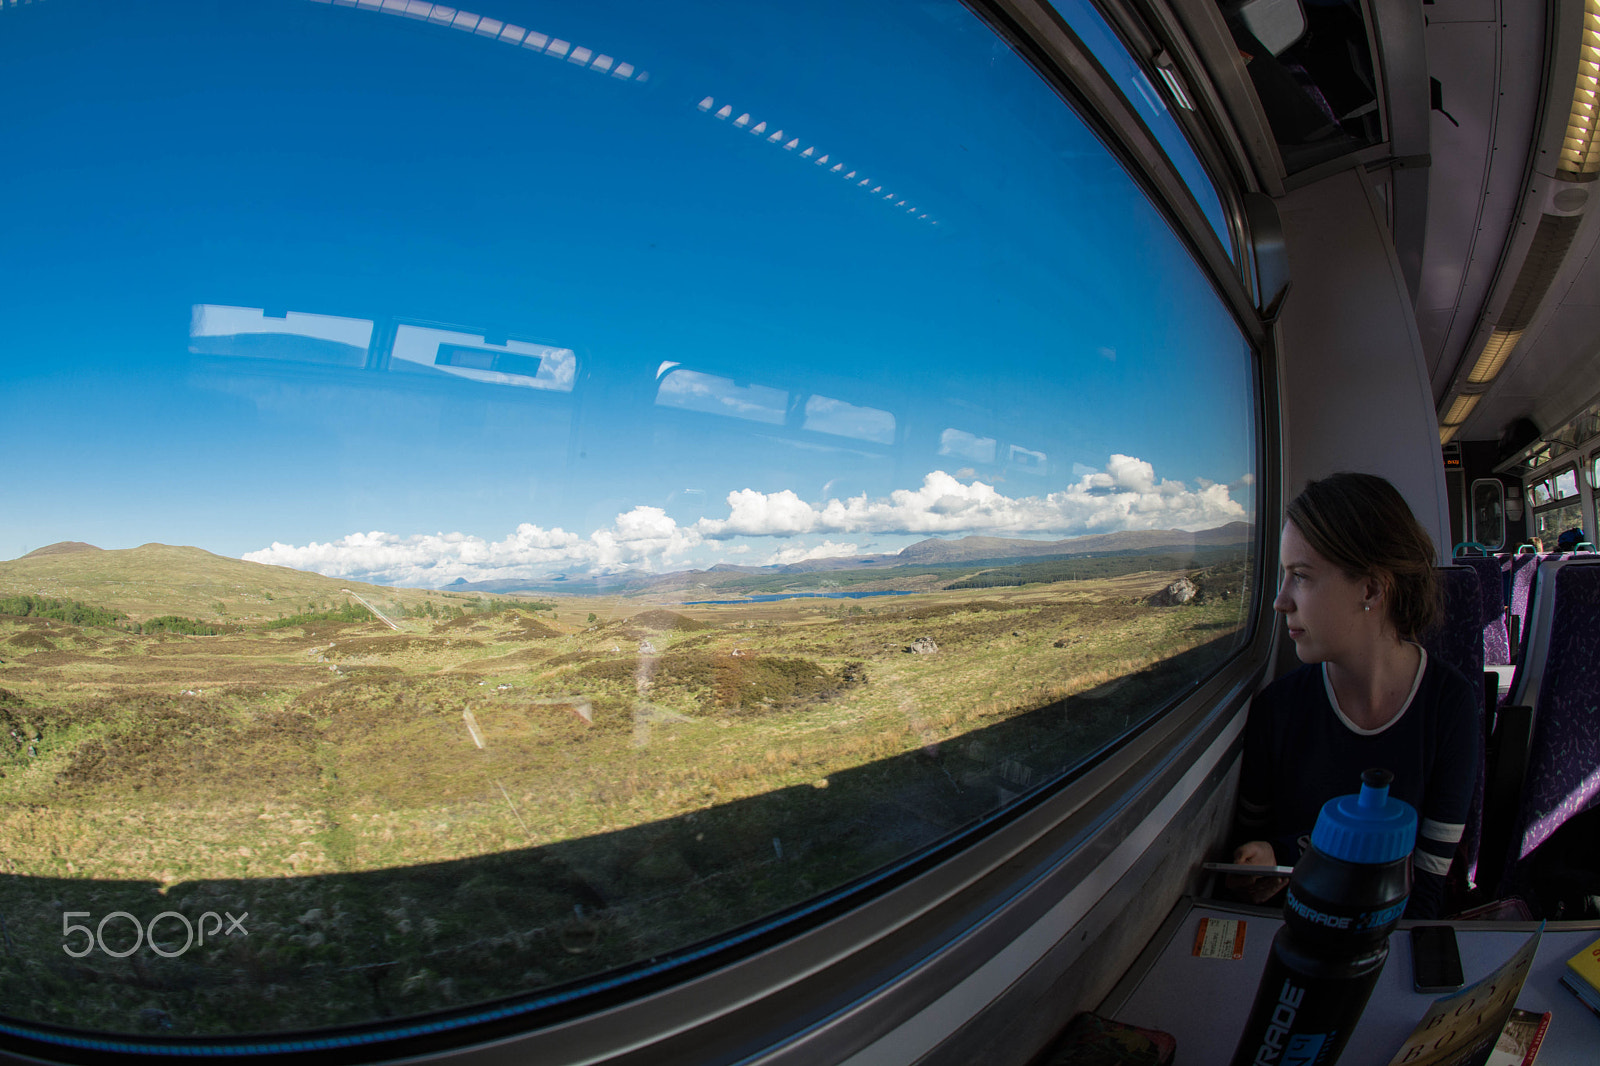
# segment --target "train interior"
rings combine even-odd
[[[267,0],[249,5],[0,0],[11,166],[4,251],[10,484],[0,495],[0,913],[0,1060],[23,1062],[773,1063],[1029,1063],[1120,983],[1181,901],[1223,892],[1201,863],[1230,857],[1244,723],[1253,693],[1298,662],[1272,608],[1283,507],[1309,480],[1352,469],[1391,480],[1437,545],[1446,619],[1427,642],[1482,695],[1485,758],[1476,818],[1451,869],[1451,913],[1600,920],[1600,554],[1600,136],[1600,0],[974,0],[883,5],[581,5],[483,0],[483,13],[411,0]]]

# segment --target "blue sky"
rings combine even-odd
[[[796,4],[804,10],[502,3],[471,12],[412,4],[412,17],[304,0],[127,5],[57,0],[8,14],[0,81],[17,106],[0,118],[13,163],[0,245],[2,377],[14,457],[0,490],[0,559],[64,538],[123,548],[154,540],[404,584],[617,567],[668,568],[895,549],[928,535],[1068,536],[1121,528],[1203,528],[1248,515],[1254,459],[1249,360],[1239,335],[1179,242],[1072,112],[959,5]]]

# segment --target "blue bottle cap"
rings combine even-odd
[[[1370,769],[1363,773],[1361,793],[1336,797],[1323,806],[1312,835],[1312,845],[1327,856],[1348,862],[1377,864],[1391,862],[1409,855],[1415,847],[1418,815],[1408,803],[1388,795],[1393,776],[1388,770]]]

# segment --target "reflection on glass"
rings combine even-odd
[[[1052,0],[1052,4],[1116,83],[1138,112],[1190,190],[1222,245],[1232,256],[1233,248],[1221,198],[1213,181],[1165,101],[1141,66],[1089,0]],[[1169,82],[1176,96],[1178,91],[1174,83]]]
[[[483,336],[445,330],[403,325],[398,328],[391,354],[397,368],[421,368],[484,383],[533,388],[561,392],[572,392],[577,358],[570,349],[510,340],[494,343]]]
[[[885,444],[893,444],[895,437],[895,417],[890,412],[850,404],[843,401],[815,395],[808,398],[805,405],[804,429]]]
[[[997,441],[993,438],[983,437],[953,428],[948,428],[941,432],[938,454],[983,463],[992,463],[995,459]]]
[[[199,304],[192,308],[189,351],[198,355],[235,356],[276,359],[359,368],[366,364],[373,327],[372,321],[286,311],[274,313],[262,309]]]
[[[655,401],[658,405],[772,424],[783,424],[786,418],[788,394],[782,390],[755,384],[739,384],[730,379],[685,369],[672,369],[663,376],[657,389]]]
[[[1533,483],[1530,489],[1534,506],[1539,506],[1549,502],[1552,498],[1552,489],[1551,482],[1547,479]]]
[[[0,39],[0,91],[60,102],[49,123],[24,107],[0,115],[20,194],[0,206],[0,262],[13,263],[0,335],[7,427],[17,445],[0,522],[0,902],[11,946],[0,952],[0,1014],[12,1029],[42,1023],[142,1038],[294,1034],[564,995],[678,963],[691,944],[738,952],[750,931],[961,835],[1033,789],[1051,788],[1185,696],[1249,635],[1257,513],[1253,354],[1184,243],[1062,99],[958,6],[750,5],[731,23],[720,5],[506,3],[484,17],[422,5],[102,3],[18,6]],[[663,71],[649,83],[576,74],[571,60],[644,54]],[[263,130],[223,147],[188,130]],[[64,343],[60,307],[87,308]]]

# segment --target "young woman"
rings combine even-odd
[[[1381,477],[1342,472],[1311,484],[1289,504],[1280,543],[1282,583],[1273,606],[1283,617],[1304,666],[1267,686],[1253,701],[1247,726],[1238,808],[1239,840],[1234,862],[1293,866],[1306,849],[1321,806],[1335,796],[1357,791],[1362,770],[1379,766],[1395,774],[1390,793],[1415,807],[1420,820],[1408,917],[1438,917],[1450,862],[1463,831],[1475,784],[1480,744],[1478,713],[1470,685],[1449,666],[1432,661],[1414,638],[1432,622],[1436,611],[1433,544],[1395,488]],[[1287,883],[1282,877],[1231,880],[1231,886],[1256,902],[1266,901]]]

